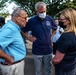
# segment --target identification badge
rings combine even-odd
[[[50,26],[50,22],[48,21],[46,21],[46,25],[49,26]]]

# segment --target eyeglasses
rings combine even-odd
[[[60,18],[59,20],[61,21],[68,20],[68,18],[63,18],[65,19]]]
[[[20,17],[26,20],[27,20],[27,16],[25,17],[23,17],[19,15]]]
[[[59,20],[61,21],[66,20],[66,18],[62,19],[60,18]]]

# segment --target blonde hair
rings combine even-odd
[[[66,28],[65,32],[74,32],[76,36],[76,10],[75,10],[72,8],[67,8],[65,9],[62,11],[61,10],[61,15],[62,15],[68,19],[70,23],[70,26],[69,24],[68,28]]]

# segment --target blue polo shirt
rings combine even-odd
[[[33,41],[33,45],[32,50],[33,54],[38,55],[43,55],[50,54],[52,51],[51,38],[51,33],[52,29],[56,29],[57,27],[54,21],[51,17],[47,15],[45,19],[41,20],[43,19],[41,19],[37,16],[35,16],[28,20],[27,25],[26,23],[26,27],[22,28],[22,30],[23,32],[32,31],[32,35],[38,39],[34,42]]]
[[[20,60],[24,58],[26,54],[26,50],[25,45],[23,41],[23,39],[21,35],[19,26],[16,24],[11,20],[9,20],[2,28],[0,32],[0,48],[6,53],[14,58],[14,61],[16,61]],[[3,62],[5,60],[1,60],[0,62]]]

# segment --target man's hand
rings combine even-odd
[[[24,31],[21,31],[22,35],[30,41],[32,42],[36,42],[35,41],[37,38],[33,36],[29,37],[31,36],[28,36],[28,34],[23,32]]]
[[[6,64],[10,65],[14,63],[14,61],[13,57],[9,56],[8,59],[6,59],[4,64]]]
[[[28,39],[28,40],[32,42],[35,42],[36,38],[33,36]]]
[[[0,49],[0,58],[4,59],[6,64],[7,62],[11,64],[14,63],[14,58],[11,56],[10,56],[4,52],[2,52],[4,51]]]

